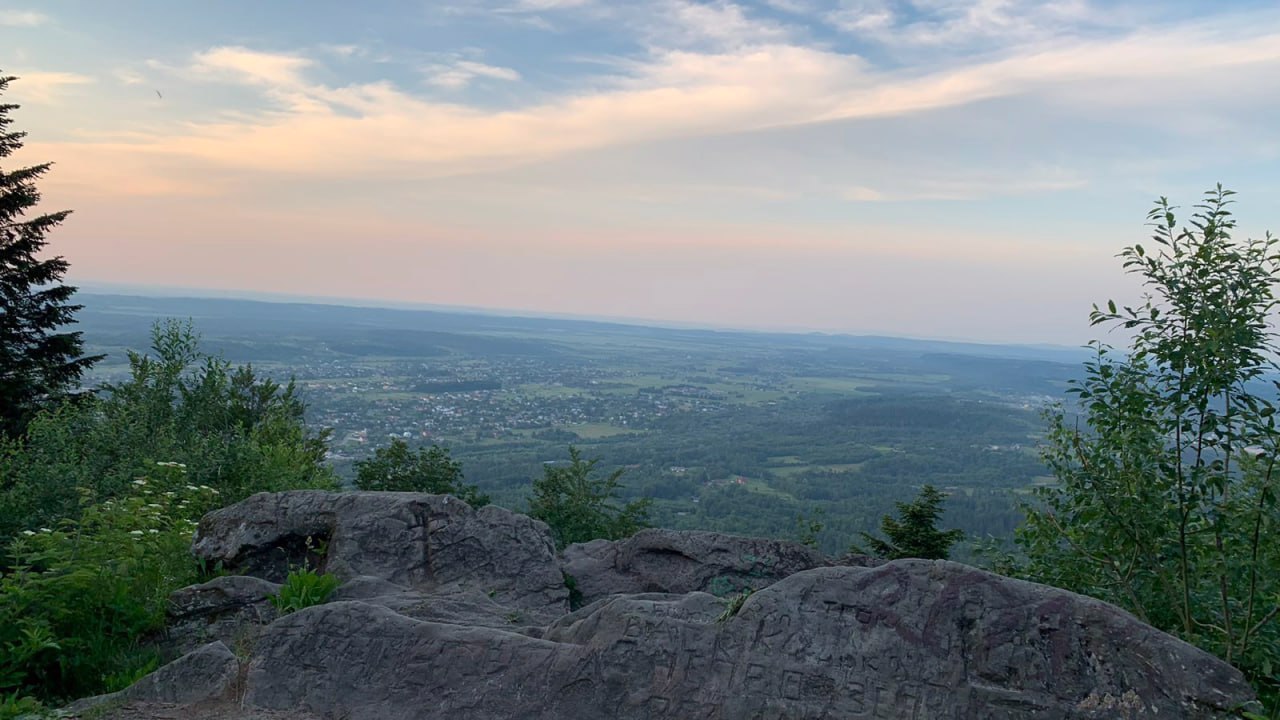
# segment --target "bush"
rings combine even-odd
[[[34,698],[20,694],[15,691],[7,694],[0,693],[0,720],[15,720],[19,718],[45,718],[44,705]]]
[[[0,441],[0,547],[20,531],[50,526],[80,513],[82,489],[96,499],[108,499],[126,491],[135,477],[149,472],[157,459],[184,463],[190,483],[218,489],[225,504],[235,502],[255,492],[309,487],[336,489],[336,478],[324,462],[327,435],[309,433],[303,420],[304,406],[291,382],[285,386],[256,376],[250,366],[234,367],[220,359],[203,354],[190,324],[171,321],[154,326],[152,355],[130,354],[131,377],[123,383],[107,385],[95,399],[61,405],[34,417],[23,440]]]
[[[170,593],[200,579],[189,549],[194,523],[204,512],[257,492],[309,487],[337,488],[333,473],[324,465],[325,435],[308,433],[295,387],[256,377],[251,369],[202,354],[189,324],[170,322],[154,327],[152,356],[130,353],[131,377],[125,382],[105,387],[100,396],[43,411],[32,420],[22,440],[0,440],[0,692],[5,708],[36,700],[54,702],[121,689],[158,666],[159,657],[147,642],[162,626]]]
[[[1280,716],[1280,512],[1280,479],[1275,472],[1280,450],[1275,398],[1278,347],[1270,329],[1277,303],[1274,288],[1280,267],[1280,239],[1233,240],[1230,192],[1218,187],[1195,209],[1190,228],[1178,229],[1174,208],[1162,198],[1148,217],[1154,229],[1154,246],[1132,245],[1121,253],[1126,270],[1140,276],[1149,293],[1140,307],[1094,306],[1092,323],[1118,326],[1133,335],[1125,353],[1094,342],[1096,355],[1072,390],[1080,401],[1083,425],[1061,408],[1050,414],[1050,428],[1043,456],[1058,483],[1039,492],[1039,504],[1030,508],[1017,538],[1028,560],[1022,571],[1025,576],[1117,603],[1154,626],[1215,653],[1244,671],[1276,716]]]
[[[373,458],[356,462],[356,485],[360,490],[414,492],[455,495],[475,508],[488,504],[491,500],[475,486],[464,484],[461,464],[451,458],[447,450],[436,445],[413,452],[403,440],[395,439],[389,446],[377,449]]]
[[[570,446],[570,465],[560,467],[549,465],[544,466],[544,477],[533,482],[534,497],[530,503],[529,515],[548,524],[559,548],[600,538],[617,539],[628,537],[648,525],[649,500],[645,498],[619,506],[613,503],[621,486],[619,478],[624,471],[620,469],[603,478],[591,478],[598,460],[585,461],[578,450]]]
[[[197,517],[217,503],[217,490],[188,484],[183,467],[176,463],[162,463],[148,476],[135,479],[125,494],[96,503],[88,493],[81,496],[86,506],[78,518],[64,520],[53,527],[24,531],[8,545],[11,567],[0,576],[0,692],[54,701],[121,689],[158,665],[158,658],[143,639],[162,628],[170,592],[198,580],[198,569],[188,550]]]
[[[285,582],[278,593],[270,597],[271,603],[284,615],[304,608],[325,603],[339,585],[339,580],[334,575],[320,574],[309,568],[298,568],[290,571]]]

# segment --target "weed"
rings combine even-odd
[[[36,699],[22,694],[18,691],[0,695],[0,720],[11,720],[22,717],[41,717],[44,713],[44,706]]]
[[[725,609],[717,618],[717,622],[723,623],[736,616],[741,609],[746,600],[750,597],[753,592],[749,587],[739,594],[727,600]]]
[[[332,575],[323,575],[305,567],[291,570],[279,592],[269,597],[270,602],[283,615],[326,602],[339,585],[339,579]]]
[[[576,578],[568,573],[562,571],[564,583],[569,592],[569,602],[570,610],[573,611],[581,608],[584,603],[584,596],[580,589],[578,588]]]

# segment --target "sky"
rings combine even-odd
[[[1265,1],[911,0],[461,0],[354,2],[227,0],[220,2],[7,0],[0,4],[0,72],[20,76],[1,100],[22,105],[12,115],[28,146],[5,165],[56,162],[40,185],[46,210],[74,209],[48,246],[72,262],[69,280],[424,303],[743,328],[814,330],[1001,342],[1079,344],[1099,335],[1086,318],[1092,302],[1137,300],[1141,286],[1114,257],[1123,246],[1146,239],[1145,214],[1160,195],[1187,207],[1218,181],[1238,191],[1241,236],[1280,227],[1280,3]]]

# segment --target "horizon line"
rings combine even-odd
[[[1077,351],[1087,346],[1039,342],[1003,342],[965,338],[913,336],[881,331],[852,331],[809,328],[794,326],[779,327],[775,326],[752,327],[721,325],[708,322],[670,320],[629,316],[607,316],[560,312],[418,302],[379,298],[307,295],[266,291],[113,282],[86,279],[69,281],[81,293],[88,294],[206,300],[239,300],[277,304],[322,305],[397,310],[414,310],[536,319],[565,320],[626,325],[659,329],[765,334],[806,335],[858,338],[879,338],[897,340],[997,347]]]

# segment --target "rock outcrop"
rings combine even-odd
[[[260,578],[225,578],[175,594],[174,617],[186,631],[201,617],[220,639],[233,625],[254,625],[253,640],[233,655],[221,641],[204,645],[141,681],[101,709],[105,717],[158,718],[344,717],[353,720],[428,718],[706,719],[745,720],[856,718],[955,720],[1134,718],[1225,718],[1252,695],[1237,670],[1101,601],[947,562],[911,560],[837,567],[801,544],[701,533],[646,531],[626,541],[586,543],[556,556],[545,525],[497,507],[475,510],[451,497],[408,494],[297,492],[258,496],[205,517],[193,545],[198,555]],[[249,610],[291,560],[307,554],[307,538],[325,549],[323,566],[344,581],[330,602],[279,617]],[[570,613],[564,577],[570,576],[588,604]],[[736,592],[746,586],[754,593],[724,599],[706,591]]]
[[[277,582],[310,556],[313,565],[348,582],[360,578],[367,594],[371,581],[381,581],[382,594],[395,594],[407,589],[446,595],[476,589],[500,603],[539,619],[553,619],[567,611],[569,594],[551,536],[543,523],[493,505],[476,510],[452,496],[407,493],[298,491],[257,494],[238,504],[208,514],[201,520],[192,549],[197,557],[231,570]]]
[[[700,591],[722,596],[761,588],[801,571],[832,564],[814,548],[793,542],[706,532],[647,529],[623,541],[598,540],[569,546],[564,552],[564,572],[571,577],[585,604],[615,594],[652,592],[685,593]],[[875,564],[871,558],[852,556],[845,562],[866,565]]]

